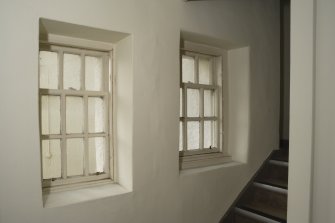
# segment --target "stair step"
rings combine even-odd
[[[288,189],[288,183],[286,179],[286,181],[284,180],[272,178],[264,178],[266,179],[262,179],[256,180],[256,182],[269,185],[271,186],[278,187],[284,189]]]
[[[282,221],[275,220],[268,217],[263,216],[258,213],[252,212],[252,211],[241,208],[236,207],[234,210],[235,214],[235,222],[233,223],[281,223]]]
[[[287,149],[282,149],[278,150],[275,150],[272,155],[271,159],[275,160],[288,162],[289,153]]]
[[[270,191],[279,193],[284,194],[288,195],[287,194],[287,189],[278,187],[276,186],[271,185],[263,183],[258,182],[254,182],[253,185],[259,188],[265,189]]]
[[[287,161],[283,161],[275,160],[271,159],[270,161],[269,159],[269,163],[275,165],[288,167],[288,162]]]
[[[237,205],[238,207],[242,207],[247,208],[253,210],[257,213],[261,213],[264,216],[269,216],[274,218],[272,219],[286,220],[287,204],[287,189],[280,188],[265,184],[257,183],[253,183],[243,196],[241,198]]]
[[[287,204],[288,182],[288,169],[289,165],[288,160],[288,149],[281,149],[273,152],[253,179],[253,182],[250,182],[244,191],[239,197],[234,205],[234,208],[230,211],[221,219],[221,223],[287,223]]]
[[[269,161],[259,173],[257,177],[256,176],[255,181],[268,184],[274,186],[280,187],[286,189],[287,189],[288,185],[288,166],[282,161]]]
[[[263,206],[251,205],[253,206],[244,205],[246,206],[238,206],[237,208],[243,211],[244,216],[248,215],[249,219],[255,220],[250,222],[269,223],[286,223],[286,216],[283,216],[282,213],[277,213],[277,210],[269,207]],[[235,223],[245,223],[245,221],[239,221],[241,222],[236,221],[236,219],[238,215],[236,215],[235,218]]]

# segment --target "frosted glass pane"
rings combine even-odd
[[[72,97],[68,96],[70,97],[66,97],[66,132],[69,133],[82,133],[83,131],[84,121],[83,102],[83,98],[81,97]]]
[[[98,97],[89,97],[88,100],[88,129],[90,133],[103,132],[104,132],[104,125],[105,121],[104,118],[105,111],[104,106],[104,101],[102,98]]]
[[[190,117],[199,117],[199,90],[195,89],[187,89],[187,116]]]
[[[61,178],[61,155],[60,142],[59,138],[54,140],[42,140],[42,162],[43,168],[42,173],[43,171],[43,179]]]
[[[58,54],[54,52],[44,51],[40,51],[39,56],[39,63],[40,83],[40,88],[51,89],[57,89],[58,87],[58,76],[59,72],[58,65]]]
[[[214,92],[211,90],[204,90],[204,115],[205,117],[214,116]]]
[[[84,167],[84,148],[83,139],[81,138],[74,138],[72,139],[68,139],[67,142],[67,175],[70,176],[74,176],[83,175]]]
[[[103,137],[98,137],[94,138],[89,138],[88,142],[89,148],[89,173],[91,174],[100,173],[104,172],[105,156],[105,149],[106,147],[105,142],[105,138]]]
[[[183,112],[183,91],[181,87],[180,89],[180,117],[184,116],[183,115],[182,110]]]
[[[183,122],[180,121],[179,130],[179,151],[182,151],[183,149]]]
[[[194,58],[192,57],[183,55],[182,58],[182,82],[187,83],[189,82],[194,83],[195,81],[195,68],[194,70],[195,65]]]
[[[81,76],[81,57],[78,55],[64,53],[64,62],[63,66],[64,68],[63,72],[64,80],[64,89],[76,90],[80,90]]]
[[[213,144],[214,140],[214,130],[213,121],[204,121],[204,148],[211,148],[215,146]]]
[[[60,134],[60,97],[58,96],[42,96],[41,99],[41,120],[42,134]]]
[[[199,122],[188,122],[187,125],[187,132],[188,148],[186,149],[190,150],[199,149],[200,130],[200,126]]]
[[[100,57],[85,56],[85,89],[88,90],[98,91],[102,90],[102,81],[103,77],[102,70],[102,58]]]
[[[211,69],[211,63],[209,59],[201,58],[199,58],[199,83],[202,84],[212,84]]]

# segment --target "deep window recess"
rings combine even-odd
[[[111,178],[112,169],[110,163],[111,156],[110,145],[110,103],[110,69],[111,53],[86,49],[69,47],[47,44],[41,44],[39,55],[39,78],[40,122],[42,169],[43,187],[48,187],[101,180]]]

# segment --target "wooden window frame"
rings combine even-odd
[[[49,139],[60,139],[61,159],[61,178],[51,179],[44,179],[42,174],[42,183],[43,189],[76,184],[83,184],[95,181],[96,182],[106,181],[106,179],[113,180],[113,163],[112,124],[112,94],[111,96],[112,83],[111,79],[112,71],[111,67],[112,63],[112,57],[113,53],[112,49],[107,51],[88,49],[81,47],[76,47],[53,43],[41,42],[39,51],[43,51],[56,52],[58,56],[58,73],[59,71],[58,89],[44,89],[39,87],[39,110],[41,162],[41,166],[43,169],[42,158],[42,140]],[[41,100],[42,96],[60,96],[60,109],[61,127],[60,134],[42,134],[41,127],[42,123],[41,116]],[[84,166],[83,175],[79,176],[74,176],[68,177],[67,174],[66,140],[70,138],[82,138],[84,143]],[[83,133],[66,133],[66,96],[75,96],[83,98],[84,111],[84,129]],[[79,55],[81,58],[81,68],[80,70],[81,90],[65,90],[63,87],[63,57],[64,53]],[[104,171],[103,173],[94,175],[89,173],[88,155],[89,151],[88,144],[88,139],[95,137],[105,137],[105,154]],[[102,75],[102,90],[98,91],[85,90],[85,56],[93,56],[102,58]],[[88,128],[88,97],[99,97],[103,98],[104,108],[105,108],[104,113],[105,120],[104,125],[104,132],[100,133],[89,133]]]
[[[182,115],[180,118],[180,122],[182,122],[183,130],[182,136],[183,146],[181,151],[179,148],[179,157],[180,169],[185,169],[220,164],[231,161],[231,157],[228,153],[223,141],[224,137],[223,114],[223,100],[224,96],[223,94],[226,90],[223,85],[223,80],[226,81],[225,73],[223,68],[226,64],[226,53],[224,50],[201,44],[191,42],[187,42],[190,47],[181,48],[180,53],[180,87],[182,90]],[[200,148],[195,150],[187,150],[187,121],[199,121],[200,125],[200,132],[199,134]],[[199,103],[199,117],[187,117],[187,89],[198,89],[200,94]],[[195,58],[194,59],[195,83],[182,83],[182,59],[183,55]],[[211,67],[212,75],[212,83],[208,85],[206,84],[199,84],[199,58],[209,58],[212,63]],[[205,119],[206,120],[216,121],[216,125],[214,133],[215,137],[215,143],[217,146],[213,148],[203,148],[204,127],[203,129]],[[204,117],[204,90],[214,90],[214,116],[210,117]]]

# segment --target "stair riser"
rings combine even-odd
[[[282,182],[288,182],[288,167],[272,164],[266,164],[265,168],[260,172],[256,179],[256,181],[265,181],[268,179],[275,179]]]
[[[283,150],[278,150],[274,152],[271,158],[277,160],[285,161],[288,162],[288,150],[282,149]]]

